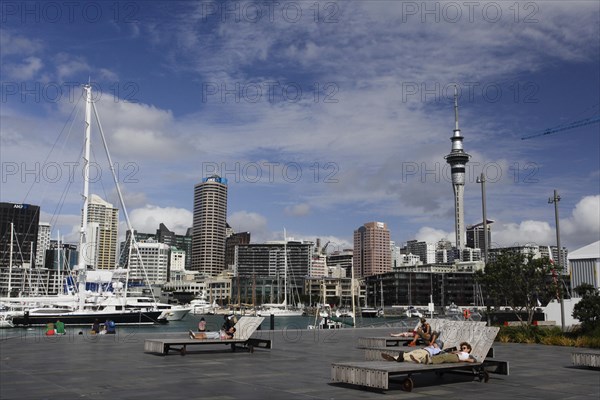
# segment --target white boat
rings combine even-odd
[[[9,328],[15,327],[14,326],[14,324],[12,322],[12,315],[8,314],[4,314],[0,315],[0,329]]]
[[[196,298],[191,301],[188,306],[191,308],[191,313],[197,315],[211,315],[215,314],[219,306],[214,300],[213,303],[209,303],[207,299],[206,292],[202,291],[200,295]]]
[[[304,315],[304,310],[298,309],[288,308],[284,302],[280,304],[265,304],[260,308],[256,312],[257,316],[267,316],[271,315],[280,316],[300,316]]]
[[[191,311],[191,307],[187,307],[179,305],[173,305],[165,303],[161,303],[149,297],[142,296],[130,297],[111,296],[102,302],[105,309],[111,306],[116,310],[116,307],[125,307],[125,309],[138,309],[144,311],[161,311],[159,319],[165,319],[168,321],[177,321],[181,320]]]
[[[365,307],[361,309],[361,316],[364,318],[371,318],[382,317],[383,315],[383,311],[382,309],[378,309],[371,307]]]
[[[414,317],[421,318],[423,317],[423,315],[419,310],[412,306],[409,306],[407,310],[405,311],[405,315],[410,318],[416,318]]]
[[[354,315],[352,311],[346,308],[340,308],[335,311],[335,316],[338,318],[343,318],[345,317],[354,318]]]

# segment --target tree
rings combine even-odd
[[[548,279],[552,266],[548,258],[534,259],[532,255],[525,255],[518,252],[506,251],[499,254],[494,261],[487,264],[483,272],[478,271],[475,276],[476,281],[481,284],[483,290],[495,304],[510,306],[514,311],[519,321],[523,322],[522,313],[527,313],[527,327],[532,324],[534,312],[538,304],[538,297],[545,297],[549,291]]]
[[[587,284],[583,284],[574,289],[582,298],[574,307],[572,316],[580,321],[582,325],[582,330],[585,332],[589,332],[593,331],[600,326],[600,295],[596,289],[591,285]]]

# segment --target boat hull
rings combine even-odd
[[[27,314],[13,317],[12,322],[14,326],[44,326],[49,323],[55,323],[58,319],[66,325],[92,325],[97,318],[101,323],[109,319],[113,321],[118,325],[163,324],[168,322],[165,318],[160,318],[162,311],[137,311],[124,313],[112,312],[98,312],[94,313],[76,312],[58,313],[36,314]]]

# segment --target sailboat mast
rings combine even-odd
[[[287,240],[286,231],[284,227],[284,306],[286,310],[288,309],[287,296]]]
[[[8,297],[11,297],[12,285],[12,277],[13,255],[13,242],[14,238],[13,234],[14,230],[14,225],[12,221],[10,224],[11,233],[10,231],[10,243],[9,262],[9,266],[8,287]]]
[[[86,98],[85,117],[84,123],[85,125],[84,148],[83,161],[83,192],[82,194],[83,200],[82,219],[80,229],[79,245],[78,264],[78,269],[85,271],[86,267],[86,263],[84,253],[87,242],[87,227],[88,213],[89,191],[89,169],[90,151],[91,129],[91,108],[92,100],[91,87],[88,83],[84,88]]]
[[[80,230],[78,262],[79,278],[79,308],[83,309],[85,302],[84,294],[85,290],[86,262],[84,252],[87,251],[87,226],[88,214],[89,192],[89,168],[90,152],[91,130],[91,113],[92,101],[91,84],[86,84],[84,88],[86,98],[85,117],[84,123],[85,127],[83,163],[83,194],[82,192],[83,201],[82,218]]]

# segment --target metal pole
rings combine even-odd
[[[557,255],[556,268],[561,274],[561,251],[560,234],[559,221],[558,202],[562,199],[558,194],[558,192],[555,188],[553,198],[549,198],[549,203],[554,203],[555,211],[555,224],[556,228],[557,248]],[[564,297],[562,292],[559,288],[560,292],[560,297],[561,319],[561,325],[562,331],[565,331],[564,303]]]
[[[481,185],[482,193],[482,206],[484,238],[484,263],[488,263],[488,246],[489,248],[488,239],[487,215],[486,210],[486,198],[485,183],[486,181],[484,173],[482,172],[478,181]]]

